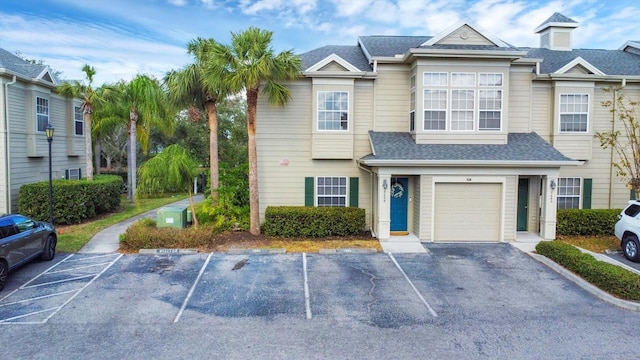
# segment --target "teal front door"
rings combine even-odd
[[[517,210],[517,231],[527,231],[528,206],[529,190],[529,179],[519,179],[518,184]]]
[[[390,231],[407,231],[408,201],[408,178],[391,178],[391,182],[389,196],[391,201],[390,216]]]

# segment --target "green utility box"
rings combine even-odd
[[[185,228],[187,225],[187,208],[178,206],[166,206],[159,209],[157,213],[157,227],[162,227]]]

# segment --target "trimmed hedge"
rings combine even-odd
[[[557,211],[557,218],[556,231],[557,235],[613,235],[614,227],[621,209],[562,209]]]
[[[322,207],[281,206],[277,207],[267,207],[265,211],[265,221],[262,227],[265,234],[271,236],[294,238],[315,238],[333,236],[344,236],[360,234],[364,230],[365,224],[365,210],[360,208],[348,207]]]
[[[640,276],[634,273],[615,265],[596,260],[593,256],[582,252],[572,245],[559,241],[542,241],[536,247],[536,251],[576,274],[597,287],[621,299],[633,301],[640,301]]]
[[[111,212],[119,208],[124,183],[121,177],[116,175],[96,175],[93,181],[83,180],[71,180],[57,179],[53,181],[53,208],[54,224],[63,225],[80,223],[84,219],[92,218],[100,214]],[[49,181],[44,181],[23,185],[20,189],[18,195],[18,212],[25,215],[41,221],[49,221]]]
[[[216,237],[221,231],[213,227],[209,226],[189,227],[185,229],[169,228],[170,227],[157,228],[156,220],[147,218],[143,218],[130,226],[124,233],[120,235],[120,248],[125,251],[138,251],[139,249],[162,248],[207,248],[213,245],[224,244],[226,241],[224,237]]]

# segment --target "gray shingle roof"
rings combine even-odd
[[[534,132],[530,133],[509,133],[507,144],[501,145],[473,144],[417,144],[409,133],[397,132],[380,132],[370,131],[369,134],[375,155],[371,154],[364,157],[360,160],[387,160],[442,161],[471,161],[540,162],[572,162],[573,160],[565,156]]]
[[[640,56],[620,50],[586,49],[575,49],[571,51],[559,51],[537,48],[522,48],[528,51],[527,58],[542,58],[543,60],[540,66],[540,72],[544,74],[554,73],[561,68],[578,57],[582,58],[607,75],[640,75]]]
[[[392,57],[398,54],[404,54],[411,48],[418,48],[422,44],[432,38],[432,36],[362,36],[358,38],[372,57]]]
[[[48,66],[42,65],[35,65],[28,62],[22,59],[16,55],[4,49],[0,48],[0,67],[15,73],[31,78],[35,78],[43,72]]]
[[[362,71],[371,71],[372,68],[359,46],[346,46],[328,45],[299,55],[302,59],[303,65],[303,69],[307,69],[331,55],[335,54]]]
[[[540,25],[537,27],[539,28],[549,23],[577,23],[577,22],[557,12],[550,17],[546,20]]]

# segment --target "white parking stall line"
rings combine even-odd
[[[91,256],[87,256],[77,257],[76,259],[72,259],[71,261],[68,262],[78,262],[83,261],[90,260],[107,257],[113,257],[117,255],[118,254],[108,253],[107,254],[95,255]]]
[[[23,324],[21,325],[28,324],[45,324],[48,319],[48,318],[41,321],[33,322],[16,322],[12,320],[14,320],[42,313],[53,311],[59,310],[60,309],[59,305],[58,307],[54,307],[25,314],[17,316],[10,318],[0,320],[0,324]]]
[[[180,309],[173,322],[173,323],[177,323],[180,319],[194,292],[196,287],[202,276],[213,254],[214,253],[209,253],[209,254],[199,272],[186,297]]]
[[[103,262],[99,263],[82,266],[66,269],[61,270],[53,271],[48,272],[47,274],[54,274],[68,272],[72,271],[77,270],[94,267],[103,266],[108,264],[111,262]]]
[[[426,307],[431,314],[432,316],[437,317],[437,314],[425,299],[407,275],[396,260],[392,253],[388,253],[388,255],[410,285],[419,298]]]
[[[25,286],[29,284],[45,274],[49,271],[70,258],[75,254],[70,254],[70,255],[66,257],[62,260],[48,268],[18,288],[5,295],[4,297],[0,298],[0,302],[8,298],[15,293],[20,290]]]
[[[42,323],[45,323],[56,314],[76,297],[85,289],[90,285],[103,274],[121,258],[124,254],[119,254],[113,261],[100,272],[93,276],[96,276],[88,282],[66,301],[55,311],[46,318]]]
[[[53,297],[70,293],[77,291],[77,289],[72,289],[74,290],[69,290],[57,293],[40,296],[21,300],[8,303],[0,304],[0,307],[4,307],[33,301],[35,300],[39,300]]]
[[[29,286],[24,286],[20,288],[22,289],[28,289],[40,287],[55,284],[79,280],[95,276],[99,273],[93,273],[95,274],[90,274],[71,278],[41,283]]]
[[[304,285],[304,292],[305,302],[306,316],[307,320],[312,318],[312,314],[310,304],[310,296],[308,280],[307,264],[307,260],[306,253],[303,253],[303,258],[302,256],[303,263]]]

